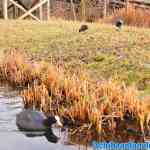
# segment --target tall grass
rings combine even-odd
[[[128,87],[124,84],[120,84],[115,81],[111,80],[105,81],[95,81],[92,79],[85,73],[81,71],[75,72],[68,72],[61,68],[56,65],[52,64],[37,62],[36,63],[32,61],[23,55],[16,51],[13,51],[6,54],[2,60],[0,69],[1,71],[1,76],[3,80],[7,80],[10,84],[16,87],[17,85],[26,87],[21,93],[24,100],[25,105],[28,107],[33,105],[46,113],[57,114],[71,121],[74,127],[79,127],[80,131],[85,129],[92,131],[97,134],[100,135],[104,134],[108,129],[112,131],[118,130],[119,126],[122,122],[128,125],[128,121],[131,120],[133,125],[136,124],[138,128],[144,134],[145,131],[149,130],[149,121],[150,117],[149,112],[149,98],[146,98],[146,100],[140,100],[138,96],[138,92],[135,87]]]
[[[140,27],[150,27],[150,11],[145,9],[145,10],[140,8],[136,8],[131,5],[128,7],[128,11],[127,12],[125,8],[117,10],[110,16],[106,17],[103,21],[105,22],[114,23],[117,19],[121,19],[124,20],[125,24],[128,25]]]

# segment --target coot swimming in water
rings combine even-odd
[[[61,122],[60,123],[60,119],[59,116],[51,116],[47,117],[41,112],[28,109],[27,110],[23,110],[21,113],[17,114],[16,119],[16,123],[19,129],[30,131],[42,131],[46,130],[51,127],[52,124],[58,124],[59,126],[63,126]]]

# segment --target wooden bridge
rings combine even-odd
[[[17,15],[18,18],[15,19],[23,19],[27,17],[30,17],[38,21],[43,20],[43,6],[46,5],[47,9],[46,7],[47,13],[47,17],[46,19],[48,20],[50,16],[50,0],[29,0],[31,1],[27,0],[2,0],[1,5],[3,9],[2,8],[3,14],[3,16],[6,21],[8,18],[8,14],[10,9],[12,8],[13,12],[14,15],[16,11],[17,10],[19,10],[20,15]],[[39,15],[36,15],[35,11],[38,11],[39,13]],[[16,7],[17,9],[15,9]]]

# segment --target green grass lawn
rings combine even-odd
[[[37,59],[44,59],[50,61],[52,57],[57,61],[63,62],[67,69],[83,68],[89,72],[93,76],[91,77],[99,79],[104,78],[117,77],[118,80],[125,81],[128,85],[135,84],[139,89],[148,91],[148,89],[150,86],[150,29],[139,28],[129,27],[124,27],[122,31],[118,31],[111,25],[106,25],[98,23],[89,24],[89,30],[83,33],[79,33],[78,30],[81,24],[82,23],[76,22],[67,22],[59,20],[42,23],[35,22],[31,21],[10,21],[8,22],[0,20],[0,48],[2,53],[5,49],[14,48],[25,49]]]

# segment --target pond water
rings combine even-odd
[[[67,144],[65,143],[69,143],[67,136],[66,137],[67,134],[63,132],[60,132],[60,129],[53,128],[54,133],[59,139],[57,143],[53,143],[47,136],[45,136],[41,133],[31,133],[23,132],[19,131],[16,125],[16,114],[18,114],[23,108],[22,98],[17,96],[15,91],[12,91],[8,88],[4,87],[0,87],[0,150],[48,150],[80,150],[89,150],[93,149],[89,147],[88,148],[80,145],[74,144]],[[35,134],[37,135],[39,136],[35,136]]]

